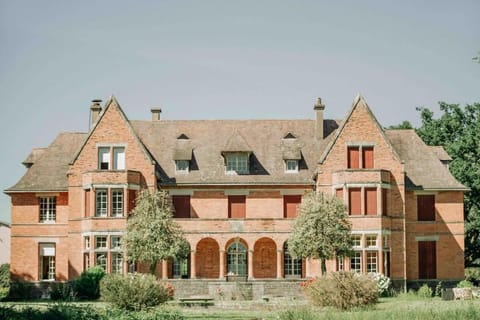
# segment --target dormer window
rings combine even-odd
[[[249,154],[247,153],[244,152],[240,153],[231,153],[225,154],[226,160],[226,173],[229,174],[248,174],[249,172],[249,160],[248,162]]]
[[[297,173],[298,171],[298,160],[288,159],[286,159],[285,162],[285,172],[288,173]]]
[[[177,160],[175,161],[176,173],[188,173],[189,171],[189,161],[187,160]]]

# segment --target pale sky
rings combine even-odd
[[[22,162],[33,147],[46,147],[62,131],[85,132],[88,128],[90,101],[95,98],[106,100],[111,94],[115,95],[130,120],[150,119],[151,106],[162,106],[164,119],[263,119],[314,118],[313,107],[316,97],[322,97],[326,105],[325,116],[329,118],[343,118],[356,95],[361,92],[382,125],[386,126],[408,120],[418,126],[420,117],[414,107],[427,106],[437,111],[437,101],[462,104],[480,102],[480,64],[471,60],[480,50],[480,1],[261,1],[48,1],[0,1],[0,189],[4,190],[18,181],[25,172]],[[10,198],[2,193],[0,197],[0,220],[10,222]]]

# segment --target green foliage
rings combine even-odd
[[[92,300],[100,298],[100,283],[101,279],[105,276],[105,272],[102,267],[97,266],[88,269],[81,274],[80,277],[75,280],[74,287],[74,292],[77,298],[81,299]]]
[[[344,310],[360,307],[370,306],[378,302],[378,292],[377,283],[370,277],[366,275],[349,272],[339,271],[341,272],[333,272],[309,282],[304,288],[305,293],[312,303],[317,306],[329,306]]]
[[[164,260],[187,257],[190,251],[188,243],[179,224],[172,219],[172,208],[168,193],[164,191],[154,191],[144,190],[139,195],[136,201],[136,206],[127,222],[127,231],[123,238],[122,244],[127,253],[128,260],[133,261],[143,261],[149,263],[150,267],[150,271],[153,275],[156,266],[159,261]]]
[[[479,145],[480,137],[480,103],[475,103],[472,105],[466,105],[463,109],[457,104],[448,104],[441,102],[439,103],[442,114],[440,118],[435,119],[433,111],[427,108],[417,108],[420,112],[422,121],[421,127],[416,131],[426,144],[431,145],[442,145],[448,153],[453,159],[449,166],[450,170],[457,180],[472,190],[465,194],[464,211],[465,221],[465,262],[467,266],[480,266],[480,149]]]
[[[432,298],[433,294],[433,292],[431,288],[426,284],[424,284],[418,289],[417,294],[417,296],[421,298]]]
[[[288,310],[280,313],[279,315],[279,319],[282,320],[313,320],[318,319],[318,318],[315,313],[309,308],[298,308],[296,309]]]
[[[413,127],[411,123],[408,121],[406,120],[401,123],[402,124],[396,125],[392,125],[387,128],[389,129],[413,129]]]
[[[10,265],[8,264],[3,264],[1,265],[0,266],[0,287],[9,287],[10,283]]]
[[[165,302],[170,298],[168,288],[156,281],[155,275],[147,274],[137,274],[120,275],[116,274],[107,274],[102,280],[100,285],[101,289],[101,295],[103,300],[112,304],[119,308],[127,310],[140,310],[159,305]]]
[[[441,297],[442,295],[443,285],[442,281],[439,281],[436,286],[435,289],[434,295],[438,297]]]
[[[10,289],[9,287],[0,287],[0,301],[1,301],[8,297]]]
[[[56,282],[51,285],[50,290],[50,299],[56,301],[70,301],[74,300],[75,294],[74,295],[73,283],[63,282]]]
[[[321,260],[323,275],[326,271],[325,261],[336,256],[347,256],[351,254],[353,244],[351,238],[351,225],[347,219],[346,208],[342,201],[333,196],[315,192],[309,192],[303,197],[302,202],[299,208],[299,213],[293,226],[292,233],[288,241],[288,248],[293,257],[306,258],[315,258]]]
[[[185,319],[182,313],[178,309],[170,308],[163,307],[149,310],[135,311],[130,311],[118,309],[108,309],[106,315],[106,319],[123,320],[181,320]]]
[[[480,268],[478,267],[472,267],[470,268],[465,268],[465,279],[469,281],[476,286],[479,286],[480,284]]]
[[[23,281],[19,280],[21,281],[16,281],[12,282],[10,287],[11,289],[9,299],[16,300],[26,300],[33,299],[34,297],[34,292],[31,283]]]
[[[470,281],[466,280],[463,280],[459,282],[456,287],[459,288],[473,288],[474,286]]]

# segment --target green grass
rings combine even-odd
[[[443,301],[438,298],[423,299],[407,295],[402,295],[395,298],[382,298],[376,306],[366,310],[357,310],[344,312],[329,308],[315,308],[308,306],[306,302],[301,300],[282,300],[266,302],[254,301],[238,301],[216,302],[215,306],[206,308],[202,307],[185,307],[181,308],[173,306],[177,310],[182,314],[184,319],[229,319],[238,320],[242,319],[289,320],[308,320],[327,319],[331,320],[350,319],[381,320],[385,319],[400,320],[433,319],[437,320],[472,319],[480,319],[480,300],[466,301]],[[63,304],[67,307],[72,304],[73,313],[64,311],[64,314],[81,314],[81,308],[93,313],[98,313],[99,317],[87,318],[106,320],[110,318],[115,314],[106,312],[111,309],[107,304],[100,302],[80,303]],[[34,316],[34,311],[38,313],[44,313],[55,304],[42,302],[28,302],[18,303],[2,302],[0,306],[0,310],[7,308],[14,308],[20,315],[23,310],[29,310],[30,314]],[[39,316],[33,319],[44,319]]]

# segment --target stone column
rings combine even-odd
[[[219,279],[224,279],[225,277],[225,250],[220,250],[219,255],[219,267],[220,272]]]
[[[190,277],[191,279],[195,279],[196,277],[196,255],[194,250],[192,250],[190,254]]]
[[[282,265],[283,251],[281,250],[277,250],[277,274],[276,276],[278,279],[283,278],[283,267],[282,269],[283,263]]]
[[[168,279],[168,261],[166,260],[162,260],[162,279]]]
[[[248,279],[254,279],[253,274],[253,250],[248,250]]]

